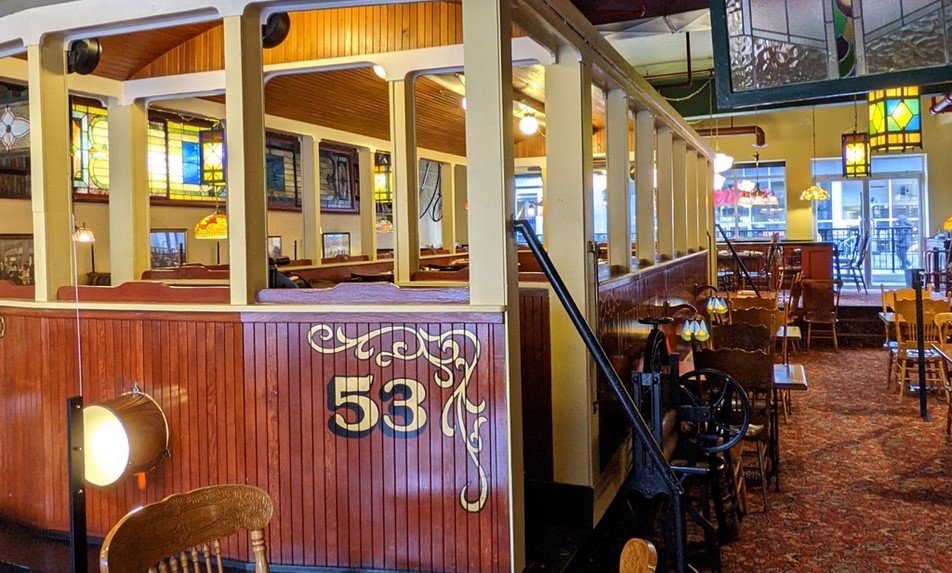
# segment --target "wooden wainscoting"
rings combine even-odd
[[[628,383],[631,371],[640,363],[650,328],[637,322],[641,317],[658,315],[664,300],[693,299],[694,284],[706,284],[707,268],[707,252],[703,252],[651,267],[602,284],[599,288],[599,337],[623,382]],[[603,376],[598,375],[597,394],[599,405],[599,458],[603,469],[628,434],[629,424],[614,393]]]
[[[504,327],[502,313],[424,314],[161,313],[157,312],[82,311],[81,321],[83,392],[87,403],[106,401],[137,385],[153,396],[166,412],[171,432],[170,457],[146,475],[141,489],[134,477],[110,488],[88,490],[88,533],[101,537],[128,510],[171,494],[210,484],[249,483],[266,489],[275,502],[275,515],[267,533],[271,563],[344,568],[462,572],[509,571],[509,476]],[[67,530],[65,399],[78,393],[77,326],[75,312],[0,307],[7,329],[0,342],[0,430],[5,438],[0,449],[1,514],[52,530]],[[227,545],[227,556],[248,561],[247,540]]]

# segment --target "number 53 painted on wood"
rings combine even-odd
[[[338,436],[349,438],[360,438],[368,435],[381,420],[381,408],[385,403],[385,412],[382,416],[382,431],[389,436],[403,438],[414,438],[426,427],[428,416],[423,406],[426,396],[426,387],[415,379],[397,378],[384,383],[377,393],[381,407],[371,398],[371,388],[373,384],[373,375],[367,376],[333,376],[327,384],[327,407],[333,413],[328,422],[329,429]],[[340,410],[347,410],[351,413],[347,416]]]

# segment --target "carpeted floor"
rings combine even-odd
[[[952,572],[952,464],[952,442],[944,433],[947,404],[940,398],[930,395],[930,410],[935,421],[926,424],[918,416],[918,401],[914,396],[902,399],[885,388],[885,352],[881,350],[845,350],[838,353],[815,351],[794,356],[792,360],[806,365],[810,390],[794,395],[794,415],[788,424],[781,424],[782,493],[770,492],[770,513],[761,513],[759,497],[751,494],[751,512],[741,523],[741,539],[721,548],[725,573],[844,572]]]

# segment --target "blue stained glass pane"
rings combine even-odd
[[[266,157],[267,190],[285,191],[285,174],[284,159],[282,156],[270,155]]]
[[[901,100],[896,99],[892,100],[886,100],[886,115],[888,116],[892,115],[899,103],[901,103]]]
[[[182,141],[182,148],[183,178],[183,183],[187,184],[200,185],[201,180],[200,148],[198,143]]]
[[[917,131],[921,129],[920,121],[921,115],[915,115],[910,121],[904,131]]]

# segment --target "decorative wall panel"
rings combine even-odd
[[[370,569],[477,572],[509,570],[509,510],[504,328],[501,314],[353,315],[130,313],[99,311],[81,313],[83,393],[87,403],[107,400],[137,384],[165,409],[171,430],[170,457],[147,475],[141,489],[133,478],[115,488],[88,490],[89,534],[102,537],[126,511],[176,492],[218,483],[252,483],[266,490],[275,502],[275,515],[267,532],[271,564]],[[64,399],[78,393],[76,317],[70,312],[0,308],[8,329],[0,344],[0,428],[7,438],[0,452],[0,474],[6,484],[0,514],[61,532],[67,528]],[[248,561],[250,553],[245,540],[227,546],[229,557]]]

